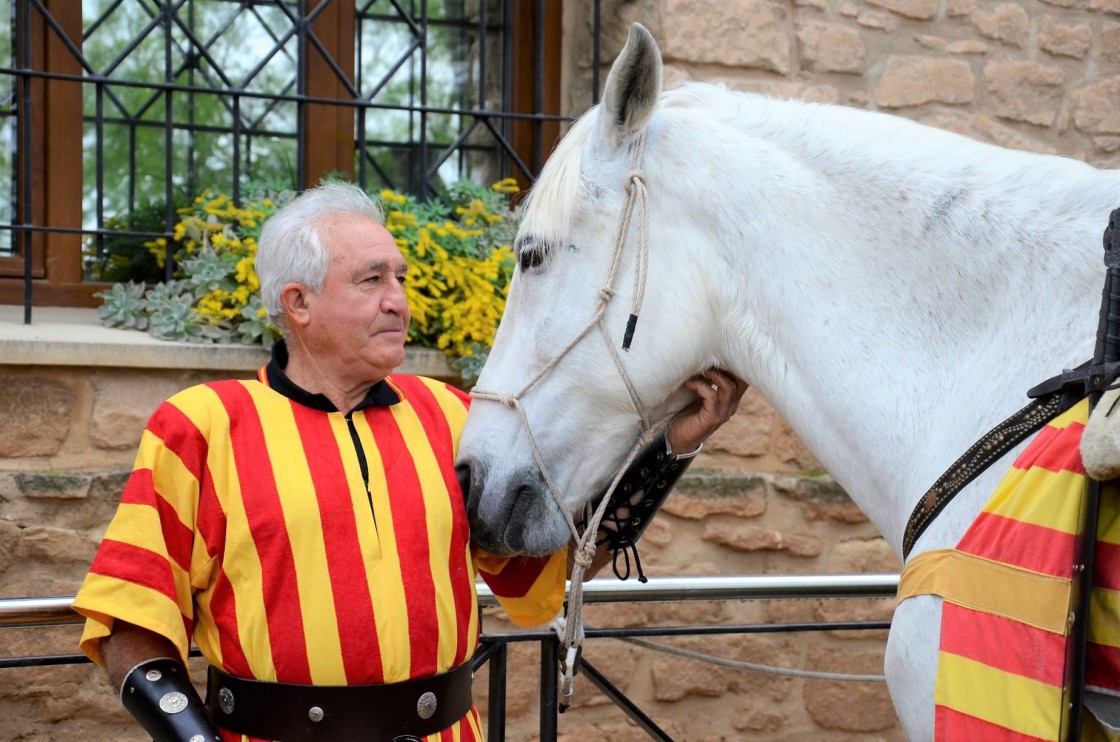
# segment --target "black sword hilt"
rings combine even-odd
[[[1110,215],[1109,223],[1103,234],[1104,260],[1106,272],[1093,365],[1097,368],[1120,361],[1120,209],[1114,209]],[[1112,382],[1112,378],[1105,378],[1091,389],[1091,404],[1095,404],[1105,386]]]
[[[1066,657],[1066,686],[1068,690],[1068,739],[1080,741],[1086,692],[1086,673],[1089,621],[1095,562],[1097,523],[1102,486],[1095,480],[1091,480],[1086,488],[1080,516],[1080,532],[1075,549],[1071,602],[1072,613]],[[1090,408],[1095,407],[1103,391],[1114,381],[1115,371],[1106,370],[1120,358],[1120,208],[1111,212],[1103,238],[1106,273],[1093,360],[1094,371],[1090,374],[1089,397]]]

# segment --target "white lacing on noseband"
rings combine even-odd
[[[673,416],[668,415],[652,424],[605,325],[606,308],[613,295],[614,284],[625,244],[637,210],[636,245],[637,249],[632,306],[622,345],[624,352],[629,350],[644,297],[649,255],[649,231],[648,198],[641,169],[645,140],[644,131],[636,141],[632,168],[626,179],[628,197],[615,238],[614,249],[606,281],[599,291],[599,303],[591,320],[574,338],[516,393],[503,393],[475,388],[469,393],[476,399],[497,402],[518,411],[535,462],[550,492],[566,519],[573,538],[577,542],[566,617],[562,622],[562,641],[565,652],[561,662],[563,673],[560,685],[561,706],[565,707],[570,703],[576,660],[584,638],[582,613],[583,601],[583,575],[590,566],[596,549],[596,534],[613,492],[641,449],[653,441]],[[523,397],[597,326],[640,420],[639,436],[613,478],[601,501],[590,518],[582,535],[566,508],[535,441],[522,402]]]

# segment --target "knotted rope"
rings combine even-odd
[[[632,304],[622,343],[623,351],[629,350],[643,300],[648,270],[649,248],[648,196],[641,167],[646,137],[644,131],[636,141],[631,170],[626,179],[627,200],[615,235],[613,251],[605,283],[599,291],[599,301],[593,317],[573,339],[549,361],[517,392],[505,393],[474,388],[470,393],[475,399],[496,402],[517,411],[535,462],[548,489],[566,520],[576,545],[565,619],[555,623],[554,627],[561,636],[563,651],[561,663],[560,706],[564,710],[570,703],[576,666],[584,638],[583,619],[583,576],[592,563],[596,548],[596,534],[611,497],[623,476],[641,449],[651,443],[672,418],[672,413],[652,423],[612,341],[605,322],[606,309],[613,296],[616,277],[628,236],[637,217],[635,271]],[[565,506],[533,435],[522,401],[526,394],[558,365],[565,356],[591,333],[597,326],[640,420],[638,438],[613,477],[609,487],[588,520],[582,534]]]

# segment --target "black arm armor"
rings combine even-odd
[[[203,702],[192,685],[186,670],[179,661],[168,658],[158,658],[141,663],[130,671],[121,687],[121,702],[125,708],[157,742],[221,742],[221,736],[209,715]]]
[[[673,487],[690,464],[695,453],[682,456],[670,454],[666,434],[662,433],[655,441],[639,451],[632,464],[623,475],[608,504],[600,524],[601,533],[606,535],[597,543],[604,544],[614,553],[614,570],[619,579],[625,580],[630,576],[629,551],[633,552],[640,581],[646,582],[637,554],[636,544],[668,496]],[[625,560],[624,574],[618,565],[620,552]],[[622,508],[629,510],[625,518],[619,517]]]

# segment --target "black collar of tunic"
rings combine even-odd
[[[284,372],[289,360],[288,352],[285,340],[279,340],[272,346],[271,359],[266,368],[266,373],[269,387],[292,400],[307,407],[324,412],[338,412],[337,408],[325,395],[308,392],[293,382]],[[374,383],[363,399],[353,410],[360,410],[375,406],[387,406],[399,403],[400,397],[391,385],[384,380]]]

